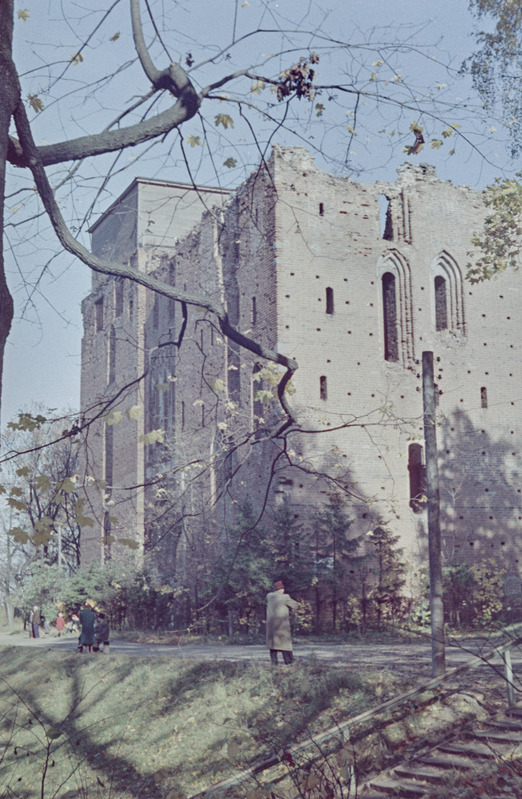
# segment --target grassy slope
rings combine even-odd
[[[131,658],[121,655],[69,655],[48,650],[0,647],[0,799],[27,799],[41,796],[42,778],[45,772],[44,796],[59,799],[66,797],[110,797],[114,799],[161,799],[176,785],[188,796],[289,743],[330,726],[369,707],[402,690],[389,674],[365,672],[364,678],[347,669],[334,669],[314,663],[298,663],[291,668],[274,669],[267,663],[198,662],[165,658]]]

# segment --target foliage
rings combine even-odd
[[[368,534],[368,539],[371,549],[369,570],[376,580],[370,595],[370,606],[374,614],[377,629],[381,629],[385,623],[395,623],[401,616],[401,606],[403,602],[402,590],[405,583],[405,564],[400,560],[403,550],[397,548],[399,536],[394,536],[386,527],[378,526]]]
[[[16,456],[3,464],[0,471],[1,479],[0,493],[5,493],[5,505],[2,511],[4,526],[15,542],[25,546],[28,553],[41,555],[50,563],[62,562],[73,569],[79,566],[81,525],[86,526],[92,522],[85,512],[85,500],[79,496],[78,480],[79,444],[74,436],[63,436],[64,416],[50,418],[38,412],[24,412],[19,414],[18,421],[8,423],[9,432],[3,437],[3,446]]]
[[[463,65],[463,70],[471,74],[474,86],[482,99],[486,109],[492,110],[497,102],[502,106],[504,122],[510,134],[512,157],[519,153],[522,142],[520,136],[522,129],[522,95],[520,91],[519,79],[522,68],[522,6],[513,0],[470,0],[470,9],[480,19],[486,17],[488,22],[493,21],[495,25],[493,30],[477,32],[476,39],[480,47]]]
[[[503,579],[506,573],[505,569],[499,569],[495,560],[491,558],[482,560],[471,567],[475,583],[472,598],[474,609],[475,622],[481,625],[487,625],[501,614],[503,603]]]
[[[226,539],[222,540],[217,560],[206,576],[206,588],[208,597],[217,595],[216,607],[222,617],[229,612],[234,614],[242,631],[250,634],[257,632],[265,613],[266,595],[273,582],[273,566],[265,530],[258,522],[257,516],[251,504],[247,502],[238,509],[237,521],[226,531]]]
[[[473,592],[476,585],[474,573],[467,563],[459,562],[443,568],[443,579],[444,601],[447,617],[454,626],[459,627],[463,624],[469,624],[473,614],[472,603]]]
[[[472,244],[481,251],[480,257],[472,263],[468,263],[466,277],[472,284],[490,279],[509,268],[519,269],[522,235],[522,186],[519,175],[515,178],[496,179],[494,184],[490,185],[484,193],[485,204],[491,210],[486,217],[482,231],[472,236]]]

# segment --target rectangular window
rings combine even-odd
[[[327,377],[323,375],[324,376],[320,376],[320,399],[323,400],[327,400],[328,393],[327,388]]]
[[[104,322],[104,316],[103,297],[95,302],[95,332],[99,332],[103,330]]]
[[[123,282],[120,278],[115,281],[115,317],[122,315],[123,311]]]

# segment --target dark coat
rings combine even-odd
[[[95,613],[89,609],[85,609],[80,612],[79,617],[81,628],[81,633],[79,641],[80,645],[91,646],[94,644],[94,625],[96,618]]]
[[[289,608],[297,608],[299,603],[291,598],[288,594],[277,591],[267,594],[267,600],[266,634],[267,648],[282,651],[292,651],[292,646],[289,611]]]

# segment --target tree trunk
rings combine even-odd
[[[5,264],[3,254],[3,245],[6,167],[9,138],[9,130],[13,111],[20,98],[20,88],[18,78],[12,59],[12,44],[14,9],[13,0],[4,0],[0,5],[0,85],[1,89],[0,94],[0,192],[1,196],[0,215],[0,420],[1,414],[2,380],[4,355],[6,343],[11,327],[14,311],[13,299],[8,288],[5,273]]]

